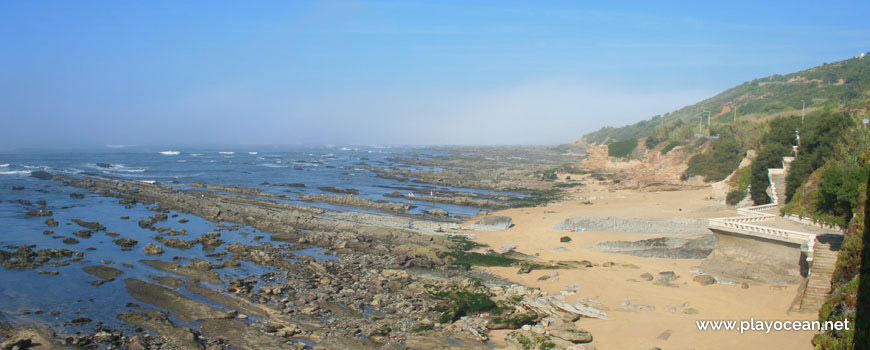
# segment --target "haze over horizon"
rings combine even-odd
[[[565,144],[601,127],[625,125],[695,103],[742,82],[774,74],[784,74],[843,59],[870,50],[870,28],[864,18],[870,11],[868,2],[774,2],[766,4],[665,4],[642,2],[578,6],[570,2],[529,3],[504,1],[469,4],[462,2],[349,1],[239,2],[193,2],[129,3],[107,2],[5,2],[0,10],[0,111],[4,126],[0,132],[0,150],[39,146],[250,144]]]

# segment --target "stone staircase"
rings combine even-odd
[[[820,309],[831,288],[831,280],[835,267],[838,252],[842,243],[842,235],[828,234],[817,236],[814,246],[814,252],[810,270],[805,289],[801,299],[799,311],[805,313],[815,313]]]
[[[783,157],[783,168],[774,168],[768,169],[769,186],[767,192],[774,203],[737,209],[740,216],[709,219],[709,227],[713,229],[726,230],[734,234],[757,237],[794,243],[801,242],[805,248],[809,268],[805,286],[800,291],[793,305],[797,305],[800,313],[817,313],[831,290],[831,280],[835,268],[838,252],[842,244],[843,236],[840,228],[816,224],[809,219],[792,216],[781,216],[779,210],[786,202],[786,176],[794,157]]]
[[[773,192],[773,199],[775,203],[782,205],[786,203],[786,173],[777,173],[771,172],[769,176],[771,183],[771,192]]]

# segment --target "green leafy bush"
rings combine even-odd
[[[736,189],[729,192],[726,197],[726,203],[730,205],[736,205],[745,198],[747,193],[745,190],[740,189]]]
[[[694,155],[689,161],[688,167],[682,176],[683,180],[698,175],[703,176],[705,181],[721,181],[730,175],[739,165],[744,153],[733,134],[730,131],[711,141],[709,149],[705,152]]]
[[[801,132],[801,142],[798,155],[792,163],[786,179],[787,184],[786,193],[787,200],[791,199],[795,192],[815,170],[821,168],[828,161],[843,138],[844,132],[854,125],[851,117],[844,113],[834,113],[826,111],[819,113],[815,113],[808,118]]]
[[[567,236],[563,236],[560,238],[560,242],[565,243],[572,241],[571,237]]]
[[[638,145],[638,138],[631,138],[621,141],[615,142],[608,144],[608,152],[609,156],[615,157],[619,157],[624,158],[631,154]]]

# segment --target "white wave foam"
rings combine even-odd
[[[287,165],[280,165],[269,163],[261,163],[256,165],[261,166],[273,168],[288,168],[291,166]]]
[[[153,184],[157,181],[153,180],[137,180],[140,182],[146,183]]]
[[[4,171],[0,172],[0,175],[30,175],[32,171],[28,170],[20,170],[18,171]]]
[[[5,164],[0,164],[0,167],[7,167],[10,165],[7,163]]]
[[[257,152],[248,152],[248,154],[252,155],[256,155],[259,153]]]
[[[192,153],[191,156],[197,157],[202,156],[202,154],[196,153]]]
[[[225,155],[231,155],[235,153],[236,152],[226,151],[221,151],[217,153]]]
[[[165,155],[178,155],[181,153],[178,151],[162,151],[157,153]]]

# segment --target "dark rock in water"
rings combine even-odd
[[[346,194],[350,194],[357,195],[360,193],[358,189],[342,189],[329,186],[325,186],[327,187],[318,187],[318,189],[322,191],[335,193]]]
[[[123,249],[128,250],[134,248],[138,243],[138,241],[133,239],[127,238],[119,238],[119,239],[112,240],[115,244],[121,246]]]
[[[426,210],[425,213],[433,216],[444,217],[448,216],[449,214],[446,210],[440,209],[433,209],[431,210]]]
[[[13,185],[12,188],[12,190],[22,190],[25,188],[22,186]]]
[[[69,196],[74,199],[82,199],[86,196],[84,194],[80,193],[71,193]]]
[[[53,177],[53,175],[45,171],[40,170],[31,172],[30,176],[41,180],[51,180]]]
[[[96,166],[103,168],[112,168],[115,167],[111,164],[105,163],[101,163],[99,162],[95,164],[98,165]]]
[[[119,237],[120,235],[119,233],[113,232],[107,232],[105,233],[107,236],[114,237]]]
[[[50,230],[47,230],[43,231],[43,234],[46,235],[50,235],[54,234],[54,231]]]
[[[29,201],[21,199],[17,200],[16,201],[17,203],[25,206],[29,206],[33,205],[33,203]]]
[[[89,318],[85,317],[81,317],[70,321],[69,323],[73,325],[82,325],[90,323],[92,320]]]
[[[33,209],[29,211],[25,214],[29,217],[41,217],[52,216],[53,214],[54,213],[50,210],[42,209]]]
[[[34,346],[33,341],[29,338],[20,338],[16,339],[11,339],[0,344],[0,349],[5,350],[21,350],[28,349]]]
[[[51,218],[50,218],[45,221],[45,222],[48,226],[52,227],[56,227],[60,224],[57,221]]]
[[[151,256],[155,256],[162,255],[164,251],[163,247],[160,246],[152,243],[148,243],[144,249],[146,255]]]
[[[96,231],[106,230],[106,227],[102,225],[98,222],[89,222],[78,219],[73,219],[72,221],[79,225],[83,227],[91,230]]]
[[[103,265],[94,265],[92,266],[87,266],[82,269],[89,274],[99,277],[103,280],[109,281],[114,280],[113,279],[124,272],[119,269]]]
[[[77,239],[73,238],[69,237],[71,238],[65,238],[62,242],[69,245],[78,244],[79,242]]]
[[[48,203],[44,200],[38,200],[36,203],[41,206],[45,207],[47,204]]]
[[[82,238],[90,238],[94,232],[90,230],[80,230],[73,233],[76,236]]]

